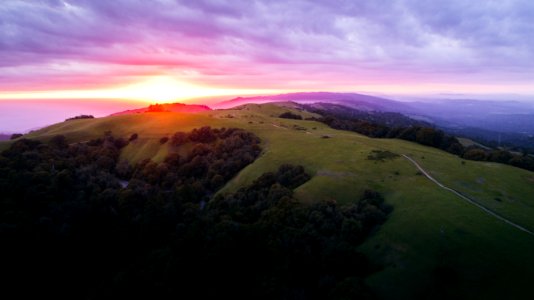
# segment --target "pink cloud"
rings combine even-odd
[[[119,1],[25,1],[6,0],[0,8],[0,90],[24,90],[90,88],[131,82],[145,75],[168,74],[187,81],[232,88],[327,89],[354,87],[370,84],[407,84],[415,88],[424,83],[509,85],[526,82],[534,77],[534,43],[529,37],[534,28],[530,20],[534,15],[533,5],[528,1],[508,0],[498,5],[489,3],[480,5],[457,0],[430,5],[425,2],[408,0],[363,2],[341,1],[334,3],[330,1]]]

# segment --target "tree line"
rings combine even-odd
[[[332,128],[336,129],[356,132],[374,138],[396,138],[414,142],[423,145],[437,148],[469,160],[485,161],[501,163],[510,165],[532,171],[534,171],[534,158],[524,153],[520,154],[498,149],[486,149],[476,146],[465,147],[459,142],[457,138],[446,133],[436,128],[418,125],[404,126],[397,126],[393,127],[352,117],[346,113],[315,109],[312,111],[323,116],[319,118],[310,118],[326,124]]]
[[[74,117],[68,118],[64,121],[78,120],[81,119],[94,119],[94,116],[92,115],[79,115]]]

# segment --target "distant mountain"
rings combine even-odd
[[[396,112],[374,111],[364,111],[342,105],[329,103],[324,103],[317,103],[302,105],[302,108],[308,111],[324,115],[332,115],[340,118],[364,120],[371,123],[378,124],[390,127],[408,127],[413,126],[430,127],[434,126],[432,124],[418,119],[411,118],[403,114]]]
[[[222,108],[227,108],[249,103],[284,102],[290,101],[302,104],[321,103],[329,103],[341,105],[362,111],[370,112],[374,111],[402,113],[410,118],[432,123],[444,128],[478,128],[495,132],[504,132],[521,134],[527,137],[534,135],[534,103],[515,101],[502,101],[467,99],[431,99],[427,101],[411,102],[402,102],[384,98],[354,93],[312,92],[305,92],[251,97],[240,97],[219,103],[215,106]]]
[[[4,134],[0,133],[0,141],[3,141],[10,140],[11,134]]]
[[[473,99],[434,99],[436,100],[409,102],[410,107],[417,111],[432,115],[445,113],[454,114],[459,114],[463,116],[498,115],[509,114],[528,113],[526,112],[534,113],[534,104],[526,102],[514,101],[500,101]]]
[[[437,126],[441,129],[450,134],[461,137],[466,137],[484,145],[494,148],[498,148],[503,147],[508,149],[520,151],[525,150],[530,153],[534,153],[534,136],[520,133],[512,132],[495,131],[473,127],[455,127]]]
[[[205,105],[191,105],[180,103],[170,103],[166,104],[157,104],[151,105],[147,107],[136,109],[128,110],[116,113],[111,114],[111,116],[123,115],[128,114],[135,114],[149,112],[171,112],[192,113],[196,113],[205,111],[209,111],[212,109]]]
[[[226,101],[218,103],[215,107],[222,108],[228,108],[237,106],[248,103],[286,102],[288,101],[305,104],[320,102],[331,103],[342,105],[364,111],[385,111],[394,112],[411,110],[405,103],[388,99],[354,93],[313,92],[303,92],[301,93],[292,93],[276,95],[259,96],[251,97],[239,97]]]
[[[406,113],[429,117],[428,118],[434,123],[442,127],[460,130],[478,128],[495,132],[522,134],[526,136],[530,136],[534,135],[534,104],[526,102],[512,101],[463,100],[449,100],[445,99],[426,102],[416,102],[406,103],[410,106],[410,110]]]

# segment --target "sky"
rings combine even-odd
[[[0,99],[33,99],[116,98],[149,101],[168,101],[202,96],[275,93],[295,91],[363,91],[386,94],[461,93],[506,93],[534,95],[534,0],[473,1],[383,0],[368,1],[320,0],[316,1],[186,0],[124,0],[106,1],[84,0],[2,0],[0,7]]]
[[[140,103],[133,101],[127,101],[115,99],[63,99],[59,100],[49,99],[26,99],[24,100],[0,100],[0,134],[5,133],[25,133],[56,123],[61,122],[68,118],[84,114],[90,114],[96,117],[101,117],[109,115],[113,113],[135,108],[139,108]]]

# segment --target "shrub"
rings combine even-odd
[[[368,156],[367,159],[370,160],[385,161],[387,159],[393,159],[399,157],[399,155],[398,154],[385,150],[387,151],[377,150],[372,150]]]
[[[291,112],[285,112],[281,114],[280,113],[279,118],[291,119],[302,120],[302,116],[295,114]]]

